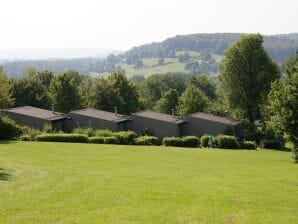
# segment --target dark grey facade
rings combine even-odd
[[[108,129],[112,131],[123,131],[130,130],[131,128],[131,121],[128,116],[123,115],[109,112],[95,109],[91,108],[90,108],[79,110],[75,111],[71,111],[68,115],[72,118],[68,121],[68,126],[72,129],[80,127],[81,128],[91,127],[95,129]]]
[[[181,137],[182,135],[182,127],[186,122],[186,121],[175,116],[170,115],[152,111],[144,111],[136,113],[135,113],[131,115],[132,123],[132,130],[138,134],[142,136],[147,128],[148,131],[148,129],[152,130],[155,136],[159,138],[170,137]]]
[[[232,131],[237,137],[241,137],[243,131],[243,127],[241,122],[235,120],[229,119],[226,118],[205,113],[199,113],[201,112],[190,115],[188,118],[188,124],[184,127],[183,131],[183,135],[190,135],[201,136],[205,134],[212,135],[224,134],[227,132]]]
[[[61,113],[51,111],[38,108],[29,106],[24,106],[22,107],[12,108],[3,110],[3,114],[7,116],[18,123],[19,124],[28,126],[36,128],[42,130],[45,124],[51,124],[55,130],[60,131],[65,131],[67,130],[66,121],[69,118]]]

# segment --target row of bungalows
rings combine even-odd
[[[3,110],[3,114],[14,120],[20,124],[30,126],[41,130],[45,124],[50,124],[58,131],[69,132],[76,128],[85,128],[90,127],[94,129],[108,129],[114,132],[119,131],[126,131],[131,130],[140,135],[145,135],[148,130],[158,138],[171,137],[180,137],[190,135],[201,136],[205,134],[212,135],[224,134],[227,130],[231,131],[238,137],[242,136],[242,124],[239,122],[234,120],[199,112],[191,115],[185,119],[172,115],[147,110],[131,114],[131,116],[128,116],[96,109],[90,108],[80,110],[72,111],[67,114],[58,113],[53,110],[51,111],[29,106],[23,106],[25,107],[20,107]]]

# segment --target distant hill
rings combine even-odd
[[[131,49],[119,55],[111,54],[106,59],[94,58],[86,58],[67,60],[57,60],[19,61],[3,63],[3,67],[6,72],[13,76],[20,76],[28,66],[33,66],[40,70],[47,69],[57,72],[68,69],[77,70],[84,74],[92,73],[96,75],[106,75],[114,69],[120,69],[125,71],[128,76],[139,75],[148,76],[152,74],[157,74],[169,72],[181,72],[198,73],[203,72],[211,74],[216,74],[221,60],[228,46],[239,39],[241,33],[214,33],[212,34],[202,34],[180,35],[167,39],[161,42],[142,45]],[[298,32],[291,34],[287,34],[264,36],[264,46],[270,56],[280,64],[285,62],[298,48]]]

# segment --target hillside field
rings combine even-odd
[[[136,223],[201,223],[290,223],[298,223],[298,166],[291,161],[291,153],[269,150],[236,150],[175,148],[159,146],[134,146],[56,143],[22,142],[0,142],[0,223],[13,224],[49,223],[54,224],[82,223],[86,224],[111,223],[115,224]]]

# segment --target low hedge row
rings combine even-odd
[[[138,145],[160,145],[160,142],[158,138],[154,136],[141,136],[135,139],[135,144]]]
[[[163,139],[163,144],[166,146],[183,147],[199,147],[200,145],[200,139],[195,136],[187,136],[182,138],[172,137],[168,137]]]
[[[40,134],[42,135],[37,135],[36,138],[37,141],[48,142],[68,142],[81,143],[85,143],[89,140],[88,139],[87,135],[79,134]]]
[[[117,132],[113,133],[113,138],[114,136],[117,140],[118,144],[127,145],[132,144],[134,143],[134,139],[138,136],[137,135],[135,132],[131,131],[119,131],[121,132]]]

